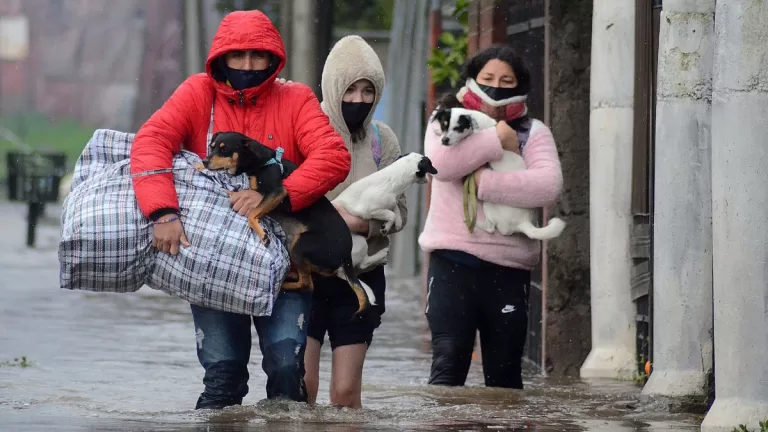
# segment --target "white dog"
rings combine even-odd
[[[475,226],[489,233],[497,232],[506,236],[521,232],[534,240],[547,240],[558,237],[565,227],[565,223],[559,218],[552,218],[547,226],[538,229],[533,223],[535,215],[534,209],[519,208],[484,201],[482,205],[485,220],[478,220]],[[479,111],[457,108],[438,109],[434,117],[439,123],[439,133],[443,145],[450,146],[455,145],[475,131],[496,126],[496,121],[489,116]],[[522,156],[512,151],[504,151],[502,159],[488,163],[492,170],[502,172],[513,172],[525,170],[526,166]]]
[[[417,153],[410,153],[399,158],[390,165],[351,184],[337,197],[333,200],[333,204],[340,204],[351,215],[367,220],[379,220],[383,222],[382,234],[388,233],[394,226],[398,229],[402,228],[402,217],[397,206],[398,197],[404,193],[410,185],[415,183],[422,184],[427,183],[427,174],[435,175],[438,171],[433,167],[429,158]],[[371,256],[367,255],[367,240],[359,235],[353,234],[353,244],[352,257],[355,268],[364,269],[384,261],[388,252],[387,248]]]

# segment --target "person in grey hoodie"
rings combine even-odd
[[[352,183],[389,165],[399,157],[401,152],[397,138],[388,126],[371,118],[381,98],[385,83],[384,71],[376,53],[361,37],[353,35],[342,38],[337,42],[327,57],[322,76],[322,108],[337,131],[343,138],[352,158],[351,169],[347,179],[326,195],[331,201]],[[347,283],[337,278],[314,277],[313,305],[308,324],[308,339],[305,354],[305,377],[309,403],[314,404],[318,393],[320,352],[327,332],[332,350],[332,372],[330,388],[330,401],[333,405],[360,409],[363,364],[367,350],[371,343],[374,330],[379,327],[385,308],[385,292],[386,282],[383,264],[363,272],[359,277],[374,290],[377,304],[353,319],[354,314],[358,307],[357,299]],[[337,206],[337,210],[343,216],[351,231],[367,237],[369,256],[389,246],[389,236],[395,232],[395,227],[388,233],[382,233],[383,222],[373,220],[363,220],[347,213],[343,207]],[[405,226],[407,213],[405,197],[401,195],[398,204]]]

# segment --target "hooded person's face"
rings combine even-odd
[[[258,71],[267,69],[270,66],[271,56],[268,52],[251,50],[252,51],[231,51],[226,53],[224,57],[227,66],[231,69],[249,71]]]
[[[360,79],[349,86],[346,90],[342,98],[342,114],[347,125],[351,131],[357,130],[366,119],[373,105],[375,98],[375,89],[373,84],[367,79]]]
[[[241,90],[258,86],[271,76],[273,72],[270,68],[272,57],[269,52],[263,51],[250,50],[248,51],[235,51],[227,52],[224,56],[224,60],[226,67],[225,74],[232,87],[237,90]]]

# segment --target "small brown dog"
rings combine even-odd
[[[261,218],[268,215],[279,223],[287,236],[287,248],[293,265],[297,273],[297,281],[283,282],[282,289],[293,290],[313,290],[312,272],[327,277],[336,276],[348,282],[358,298],[358,314],[376,301],[371,289],[359,280],[354,271],[351,254],[352,248],[352,237],[345,221],[327,198],[322,197],[306,208],[295,212],[286,211],[280,205],[287,195],[282,182],[292,172],[297,168],[296,164],[281,158],[281,153],[239,133],[233,132],[220,132],[213,135],[209,155],[202,162],[202,167],[212,170],[225,170],[232,175],[244,173],[249,176],[250,188],[260,193],[263,198],[257,206],[249,211],[248,217],[249,225],[265,244],[269,239],[260,222]]]

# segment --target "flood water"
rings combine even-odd
[[[322,359],[319,404],[315,409],[302,404],[265,401],[265,378],[260,367],[260,354],[255,343],[251,360],[250,393],[243,406],[212,413],[191,410],[202,388],[202,369],[195,355],[195,338],[189,306],[182,301],[146,288],[134,294],[104,294],[66,291],[58,288],[56,208],[49,210],[50,220],[38,230],[38,249],[26,250],[24,208],[0,201],[0,415],[0,431],[366,431],[438,430],[646,431],[697,430],[701,415],[666,413],[661,404],[639,398],[640,388],[631,383],[560,381],[529,374],[524,392],[483,388],[479,362],[474,362],[466,388],[435,388],[426,385],[431,355],[425,321],[421,312],[421,288],[412,280],[391,280],[387,293],[387,310],[364,365],[363,410],[340,410],[328,406],[328,378],[330,370],[330,349],[325,345]]]

